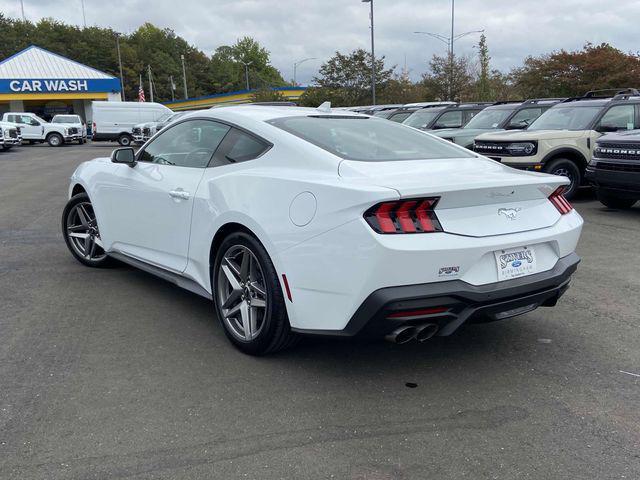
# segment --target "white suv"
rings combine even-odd
[[[640,92],[633,89],[623,90],[616,90],[617,94],[608,98],[602,96],[605,91],[592,91],[580,97],[568,99],[554,106],[537,119],[524,131],[504,131],[479,135],[474,142],[474,150],[506,165],[520,169],[545,172],[568,177],[571,182],[565,193],[565,197],[570,198],[574,196],[578,189],[584,182],[585,169],[591,160],[596,141],[604,133],[640,128]]]

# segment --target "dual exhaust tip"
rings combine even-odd
[[[405,344],[415,339],[416,340],[421,343],[426,341],[433,337],[439,331],[439,325],[432,323],[428,323],[423,325],[413,326],[403,326],[395,330],[386,336],[385,337],[386,340],[397,344]]]

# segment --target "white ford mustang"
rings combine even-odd
[[[584,222],[561,194],[568,181],[562,177],[511,169],[446,141],[387,120],[323,108],[240,106],[191,113],[150,139],[136,154],[131,148],[116,149],[110,158],[100,158],[81,164],[73,174],[62,222],[63,235],[73,256],[87,266],[102,267],[115,258],[148,271],[214,301],[215,311],[229,339],[244,352],[261,355],[289,346],[302,334],[385,336],[399,343],[450,334],[464,323],[503,319],[555,304],[566,289],[580,259],[574,252]]]

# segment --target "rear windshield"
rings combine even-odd
[[[52,123],[79,123],[79,117],[75,115],[57,115],[52,119]]]
[[[569,106],[565,107],[555,107],[548,110],[529,126],[528,130],[586,130],[598,114],[602,109],[602,107],[574,107]]]
[[[494,109],[488,108],[482,111],[472,118],[464,128],[469,129],[495,129],[500,128],[500,125],[512,114],[515,109],[495,108]]]
[[[471,152],[467,153],[462,149],[447,142],[402,125],[373,117],[362,117],[332,116],[321,116],[283,117],[268,122],[273,125],[344,159],[369,162],[407,160],[475,157]]]

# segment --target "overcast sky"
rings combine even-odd
[[[370,48],[368,4],[353,0],[113,0],[107,1],[85,0],[87,25],[109,26],[121,32],[131,32],[147,20],[160,27],[168,27],[206,53],[211,54],[218,45],[231,44],[240,36],[252,36],[271,52],[272,63],[281,71],[285,79],[292,79],[293,61],[309,57],[317,57],[298,67],[298,82],[306,83],[311,80],[320,64],[336,51],[347,52],[357,47]],[[608,42],[625,51],[640,51],[640,0],[619,0],[613,5],[600,0],[457,0],[456,5],[456,34],[472,30],[485,30],[492,59],[492,67],[505,71],[520,64],[527,55],[536,55],[558,49],[578,49],[587,42],[597,43]],[[411,33],[415,31],[428,31],[449,36],[451,0],[374,0],[376,55],[385,55],[388,65],[397,65],[399,71],[406,63],[412,78],[417,79],[426,69],[427,62],[433,53],[443,54],[446,46],[433,38]],[[26,18],[34,22],[43,17],[52,17],[65,22],[83,25],[81,0],[23,0]],[[479,34],[473,34],[456,42],[457,53],[473,55]],[[12,17],[21,17],[20,0],[0,0],[0,12]]]

